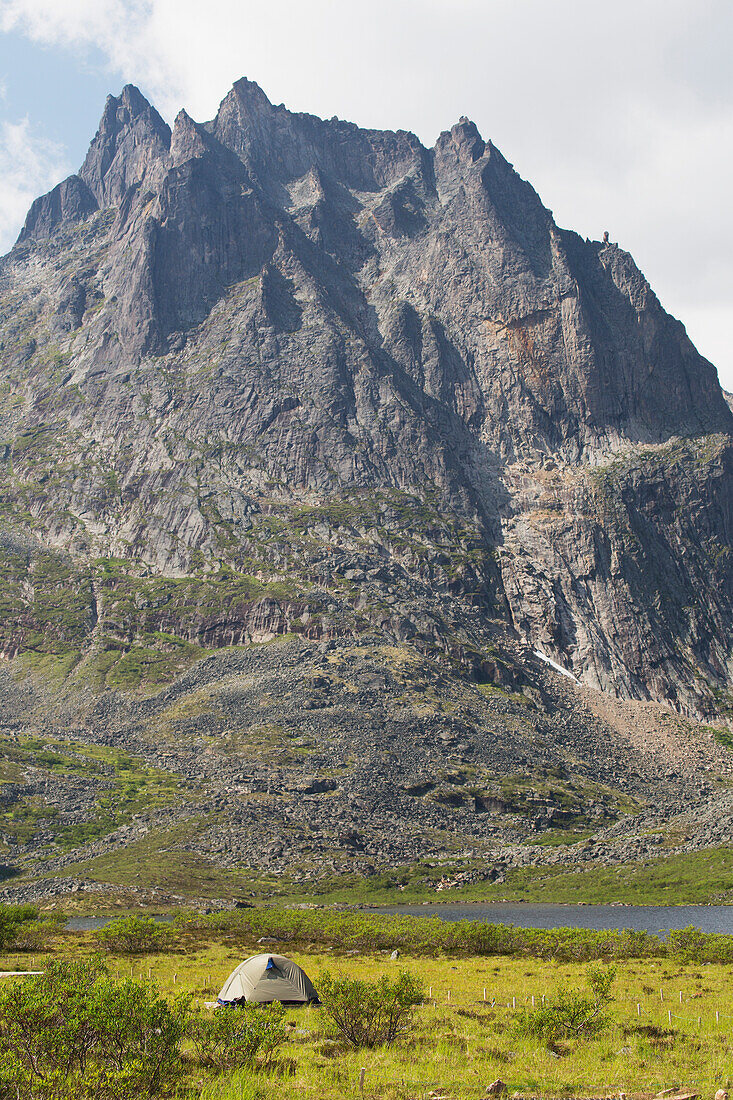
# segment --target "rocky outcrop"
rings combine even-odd
[[[599,693],[580,688],[525,651],[519,654],[530,682],[521,693],[461,679],[448,656],[419,656],[411,645],[386,644],[379,634],[315,643],[297,639],[219,651],[144,698],[79,691],[66,695],[64,713],[49,705],[48,692],[21,691],[7,670],[0,670],[0,766],[16,778],[3,784],[0,815],[6,849],[2,900],[47,900],[71,892],[140,892],[139,900],[170,905],[170,894],[249,893],[261,875],[275,876],[290,889],[342,875],[367,876],[402,867],[436,890],[475,883],[500,883],[514,867],[590,867],[682,855],[733,842],[730,751],[707,731],[653,704],[613,703],[614,714],[596,714]]]
[[[31,207],[17,243],[48,237],[58,228],[83,221],[98,209],[98,204],[92,192],[79,176],[73,175],[58,185],[49,193],[35,200]]]
[[[165,175],[171,141],[171,130],[157,112],[133,85],[127,85],[119,97],[108,97],[98,131],[92,143],[79,175],[93,194],[100,208],[116,207],[127,197],[130,189],[144,187],[147,193],[160,184]]]
[[[0,265],[0,381],[11,398],[0,412],[0,472],[6,529],[33,542],[31,557],[5,556],[9,618],[3,649],[10,656],[29,648],[84,661],[91,652],[150,650],[172,677],[205,649],[290,632],[313,638],[357,637],[369,630],[454,658],[462,674],[517,687],[527,679],[511,648],[517,638],[541,649],[587,682],[624,697],[661,699],[690,714],[722,714],[729,704],[733,578],[731,559],[731,413],[712,366],[696,352],[680,323],[667,315],[630,256],[616,244],[586,241],[563,229],[503,155],[464,117],[427,150],[412,133],[368,130],[275,107],[255,84],[242,79],[207,124],[180,113],[172,131],[135,87],[110,98],[81,172],[35,203],[17,245]],[[64,575],[74,587],[59,623],[52,579]]]

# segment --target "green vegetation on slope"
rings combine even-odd
[[[0,828],[6,841],[26,842],[37,837],[39,831],[50,830],[48,843],[63,851],[71,849],[107,834],[120,825],[129,822],[134,814],[176,803],[183,795],[183,786],[176,775],[149,766],[139,759],[123,751],[103,745],[92,745],[45,737],[12,738],[0,735],[0,783],[18,780],[23,773],[44,774],[71,779],[79,778],[95,783],[85,820],[80,820],[76,814],[66,815],[63,809],[38,795],[26,796],[0,808]]]
[[[593,865],[569,866],[543,865],[509,869],[503,881],[481,881],[437,889],[438,884],[478,865],[468,861],[422,862],[382,871],[367,877],[347,874],[321,877],[308,882],[308,899],[321,904],[363,904],[379,906],[431,903],[511,902],[584,904],[616,902],[641,905],[665,905],[733,902],[733,850],[723,847],[609,867]],[[64,870],[98,882],[121,886],[157,887],[190,897],[244,897],[256,903],[276,898],[284,903],[301,901],[303,886],[287,874],[272,874],[245,867],[221,868],[214,859],[185,850],[187,843],[206,828],[206,820],[191,820],[172,829],[150,831],[145,837],[122,848],[79,862]],[[89,899],[87,903],[99,909],[99,900]]]

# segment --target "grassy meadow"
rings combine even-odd
[[[265,1100],[269,1097],[323,1100],[360,1096],[359,1077],[364,1068],[364,1097],[385,1100],[421,1100],[431,1093],[448,1097],[481,1097],[490,1083],[500,1076],[512,1093],[528,1096],[585,1096],[652,1095],[665,1088],[688,1085],[710,1097],[733,1076],[733,988],[730,965],[686,962],[667,957],[618,960],[608,1027],[598,1038],[559,1042],[550,1046],[517,1035],[516,1020],[522,1011],[559,990],[584,988],[588,964],[530,957],[425,955],[412,953],[391,961],[387,948],[370,952],[321,945],[258,944],[243,926],[223,934],[199,927],[195,933],[179,936],[176,950],[133,958],[108,953],[105,960],[113,977],[152,978],[166,995],[188,991],[197,1003],[212,1001],[229,973],[245,956],[272,948],[295,958],[318,985],[318,975],[325,970],[370,980],[403,968],[421,978],[429,997],[417,1012],[415,1028],[391,1047],[351,1051],[338,1042],[324,1013],[317,1008],[287,1009],[288,1035],[274,1070],[243,1072],[215,1080],[193,1066],[183,1097],[203,1096],[204,1100]],[[99,949],[93,934],[65,932],[50,944],[55,958],[88,954]],[[11,953],[0,956],[0,969],[43,968],[43,957]]]

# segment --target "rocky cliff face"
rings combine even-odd
[[[513,688],[529,682],[525,657],[537,646],[587,683],[622,697],[665,700],[686,714],[721,714],[729,704],[733,610],[733,418],[714,371],[664,309],[626,251],[560,230],[534,191],[465,118],[426,150],[412,133],[371,131],[274,107],[256,84],[237,82],[210,123],[198,124],[182,111],[171,130],[135,87],[110,98],[81,172],[33,204],[16,247],[0,263],[0,441],[2,612],[0,639],[5,656],[79,684],[128,688],[166,682],[211,650],[292,633],[319,640],[371,633],[448,656],[459,673]]]

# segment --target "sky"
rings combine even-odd
[[[211,117],[232,83],[242,75],[259,82],[273,102],[326,117],[337,115],[365,126],[415,131],[427,146],[462,115],[470,117],[536,189],[560,225],[597,240],[604,232],[632,253],[666,308],[683,322],[700,351],[717,365],[723,386],[733,390],[733,223],[729,208],[733,179],[733,4],[728,0],[363,0],[47,0],[0,0],[0,253],[12,246],[31,201],[80,166],[109,93],[118,94],[124,83],[135,83],[170,122],[182,106],[200,122]]]

